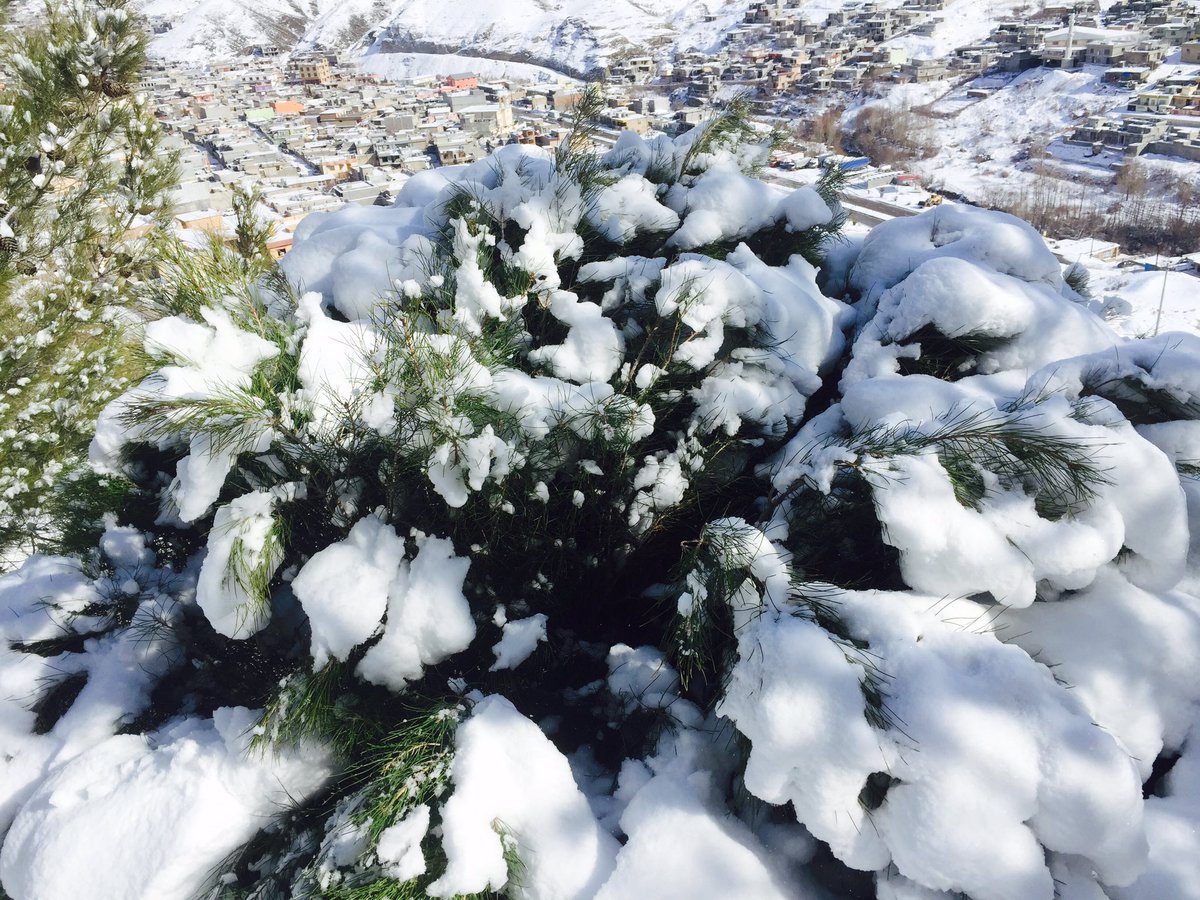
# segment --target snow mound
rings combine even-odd
[[[429,887],[430,896],[445,897],[506,887],[510,877],[504,854],[515,851],[522,863],[521,876],[515,887],[515,896],[525,898],[593,896],[612,869],[617,848],[614,838],[602,831],[574,781],[567,761],[531,721],[520,714],[507,699],[495,694],[479,701],[458,731],[452,775],[455,790],[443,809],[442,842],[448,861],[446,873]]]
[[[1119,743],[1094,725],[1086,709],[1025,653],[997,642],[990,634],[968,634],[930,613],[935,597],[844,592],[833,599],[850,635],[888,665],[878,676],[881,701],[863,687],[873,676],[867,659],[794,611],[762,614],[740,639],[741,656],[720,709],[753,743],[746,771],[747,788],[772,803],[792,802],[799,819],[851,866],[870,870],[894,864],[901,874],[933,889],[962,891],[979,898],[1053,898],[1054,882],[1045,860],[1045,849],[1086,857],[1107,884],[1128,884],[1137,877],[1147,858],[1138,773]],[[894,727],[872,727],[869,715],[842,722],[841,711],[873,702]],[[978,823],[989,837],[985,844],[961,826],[966,821]]]
[[[419,549],[412,561],[401,564],[388,588],[387,622],[382,637],[366,653],[356,669],[365,680],[400,691],[408,681],[421,677],[423,666],[434,664],[468,647],[476,636],[476,627],[467,601],[462,592],[471,560],[455,556],[451,540],[418,534],[414,536]],[[387,553],[378,544],[373,550],[378,553]]]
[[[389,591],[404,562],[404,544],[391,527],[370,515],[356,523],[345,540],[330,545],[313,556],[293,581],[292,588],[310,620],[313,641],[312,652],[314,668],[323,668],[331,657],[344,661],[356,646],[369,639],[379,626],[387,609]],[[347,581],[347,572],[354,572],[353,582]]]
[[[278,346],[239,327],[224,310],[208,309],[203,312],[204,325],[173,316],[146,325],[144,343],[147,354],[171,361],[131,391],[113,400],[101,413],[89,451],[89,460],[96,471],[116,473],[122,470],[121,453],[127,445],[150,441],[164,446],[153,418],[135,415],[140,403],[156,401],[205,403],[225,399],[248,387],[256,367],[279,354]],[[179,462],[170,492],[180,520],[188,523],[204,515],[216,500],[239,451],[265,451],[273,435],[268,427],[245,429],[218,443],[208,434],[190,434],[189,454]],[[132,427],[127,423],[132,416],[140,421]]]
[[[1032,226],[1011,215],[947,202],[916,217],[893,219],[878,226],[869,233],[850,272],[849,287],[854,294],[870,300],[902,281],[927,260],[945,257],[962,259],[1031,283],[1041,283],[1059,292],[1064,285],[1058,261]]]
[[[331,774],[324,753],[310,748],[275,756],[247,756],[248,739],[258,714],[243,708],[218,709],[211,719],[186,719],[152,740],[139,734],[114,736],[72,761],[47,778],[25,803],[8,833],[0,858],[0,878],[9,894],[33,900],[83,896],[106,900],[146,897],[180,900],[191,896],[223,858],[262,828],[264,820],[315,792]]]
[[[266,626],[271,614],[270,604],[264,593],[265,587],[281,563],[280,546],[275,530],[276,522],[273,513],[274,497],[268,492],[254,491],[234,500],[217,511],[209,535],[206,555],[200,570],[196,593],[196,601],[215,630],[226,636],[241,639],[256,633]]]
[[[960,369],[984,375],[1006,370],[1031,371],[1063,358],[1114,347],[1118,340],[1103,322],[1085,308],[1071,302],[1045,284],[1029,282],[956,257],[936,257],[915,267],[903,280],[880,294],[878,311],[858,339],[853,377],[861,374],[863,361],[871,366],[870,375],[881,375],[899,368],[901,358],[922,359],[923,341],[974,342],[981,350],[968,361],[960,362]]]

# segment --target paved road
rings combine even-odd
[[[922,210],[878,199],[863,197],[855,193],[847,191],[839,196],[851,222],[873,226],[896,217],[911,217],[919,214]],[[802,185],[800,181],[782,176],[775,172],[769,170],[763,173],[762,178],[769,183],[793,189]]]

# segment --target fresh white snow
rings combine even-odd
[[[115,735],[53,772],[25,803],[7,833],[0,859],[0,877],[9,893],[25,900],[54,900],[83,893],[98,900],[127,900],[132,897],[187,897],[210,876],[213,866],[260,830],[265,818],[315,792],[331,773],[323,751],[310,747],[266,757],[248,752],[248,742],[257,712],[240,708],[218,709],[210,719],[188,718],[151,739],[142,735]]]

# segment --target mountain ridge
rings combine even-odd
[[[275,44],[282,52],[318,48],[363,55],[384,52],[449,53],[531,63],[579,77],[605,66],[615,56],[660,50],[664,45],[711,47],[741,19],[750,0],[667,0],[656,6],[640,0],[619,0],[601,5],[589,0],[500,0],[487,4],[461,4],[451,16],[439,0],[284,0],[268,14],[241,0],[144,0],[143,9],[152,22],[171,25],[151,42],[152,55],[174,62],[204,62],[216,57],[237,55],[257,44]]]

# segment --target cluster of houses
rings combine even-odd
[[[567,109],[577,100],[578,90],[570,85],[523,87],[502,83],[481,83],[476,75],[464,73],[394,82],[342,65],[336,54],[304,54],[283,62],[269,45],[234,63],[213,64],[201,70],[156,65],[147,70],[139,87],[151,100],[172,144],[182,155],[184,181],[176,191],[175,214],[180,230],[197,233],[219,229],[232,204],[234,185],[254,186],[277,219],[277,231],[284,236],[306,214],[350,203],[386,203],[409,175],[434,165],[469,162],[484,156],[495,146],[510,140],[553,147],[560,139],[560,130],[548,121],[516,122],[515,107],[553,112]],[[287,249],[282,238],[277,252]]]
[[[336,208],[345,203],[388,204],[409,175],[430,167],[473,162],[503,143],[525,143],[551,148],[561,142],[567,116],[581,94],[576,82],[525,84],[483,81],[472,72],[392,81],[344,63],[335,53],[305,53],[286,58],[274,47],[262,44],[236,62],[215,63],[200,69],[153,65],[145,72],[139,88],[150,98],[174,148],[182,153],[184,179],[176,191],[174,211],[179,232],[200,242],[210,232],[228,228],[235,186],[254,186],[276,221],[278,235],[271,248],[280,255],[290,246],[290,228],[307,214]],[[613,141],[620,130],[678,130],[696,124],[698,110],[673,111],[668,99],[616,87],[611,91],[610,104],[600,115],[601,137]]]
[[[711,97],[729,82],[757,90],[762,96],[854,90],[873,79],[921,81],[945,77],[947,62],[911,59],[903,48],[886,46],[891,39],[908,34],[931,34],[949,0],[906,0],[896,8],[870,1],[829,13],[823,22],[810,21],[801,2],[790,6],[788,0],[756,0],[748,9],[741,25],[728,33],[723,50],[714,57],[696,53],[682,54],[664,75],[675,82],[687,85],[690,94]]]
[[[731,85],[753,91],[768,102],[789,96],[858,91],[873,82],[929,82],[955,78],[966,80],[987,71],[1017,72],[1038,66],[1065,67],[1100,64],[1112,70],[1108,80],[1120,84],[1138,83],[1176,47],[1180,47],[1185,62],[1200,57],[1200,12],[1186,0],[1120,0],[1102,14],[1096,2],[1046,3],[1028,13],[1000,20],[988,39],[957,48],[945,58],[911,58],[899,38],[908,35],[931,36],[941,23],[948,0],[906,0],[897,7],[869,1],[830,13],[821,23],[808,20],[804,4],[791,0],[757,0],[748,8],[741,26],[732,30],[719,54],[684,53],[659,73],[663,78],[704,99]],[[624,80],[637,80],[643,66],[618,72]]]
[[[1200,74],[1182,74],[1161,79],[1150,89],[1136,93],[1128,103],[1126,111],[1110,116],[1091,116],[1074,128],[1067,139],[1067,143],[1090,147],[1097,153],[1103,150],[1116,151],[1128,157],[1135,157],[1145,153],[1164,155],[1200,162]]]
[[[1092,148],[1092,152],[1113,151],[1132,158],[1147,152],[1200,162],[1200,73],[1186,67],[1200,65],[1200,10],[1181,0],[1119,0],[1105,12],[1103,27],[1078,26],[1072,18],[1065,34],[1056,34],[1045,42],[1054,55],[1043,64],[1071,67],[1086,64],[1107,66],[1102,81],[1133,91],[1125,110],[1102,116],[1090,116],[1073,128],[1066,143]],[[1175,73],[1147,85],[1152,72],[1177,50],[1180,67]]]
[[[518,142],[553,147],[561,140],[564,116],[580,95],[575,82],[521,84],[509,81],[486,82],[469,72],[392,81],[347,64],[332,52],[281,53],[277,46],[252,46],[241,60],[191,70],[160,65],[147,70],[141,87],[153,100],[160,120],[184,154],[186,180],[177,192],[178,225],[185,232],[221,228],[236,184],[253,183],[278,221],[277,253],[286,251],[290,227],[305,215],[348,203],[387,203],[408,176],[431,166],[473,162],[503,143]],[[1106,81],[1133,90],[1177,47],[1184,62],[1200,62],[1200,13],[1186,0],[1119,0],[1102,14],[1094,1],[1074,5],[1046,4],[1025,15],[999,21],[988,39],[941,58],[909,58],[899,36],[934,34],[950,0],[909,0],[892,7],[871,0],[831,13],[821,22],[808,21],[798,0],[755,0],[717,54],[679,53],[668,63],[646,54],[614,57],[604,74],[609,106],[600,114],[601,138],[623,130],[679,132],[704,119],[712,99],[725,87],[754,90],[768,113],[779,99],[830,91],[859,91],[873,80],[924,82],[1034,66],[1104,65]],[[1200,161],[1200,76],[1159,79],[1134,96],[1124,114],[1086,119],[1070,135],[1070,142],[1129,154],[1162,153]]]

